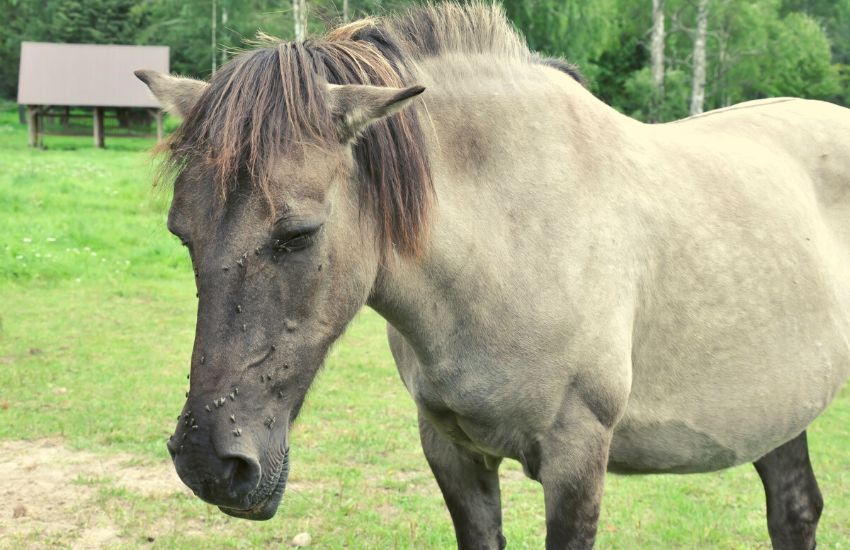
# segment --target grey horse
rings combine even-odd
[[[532,54],[496,6],[449,4],[416,8],[405,15],[355,22],[303,43],[272,43],[236,57],[207,83],[143,70],[137,73],[166,108],[185,119],[167,145],[164,174],[175,179],[168,226],[188,247],[197,277],[199,302],[189,395],[169,447],[180,477],[198,496],[236,517],[265,520],[275,513],[284,491],[289,463],[289,429],[329,348],[360,308],[367,304],[387,319],[390,345],[404,384],[418,406],[422,447],[450,510],[460,548],[503,548],[498,467],[503,458],[515,459],[544,489],[548,548],[588,548],[594,545],[605,473],[707,472],[753,462],[766,488],[768,529],[774,548],[812,549],[823,502],[810,465],[805,430],[833,399],[850,373],[850,111],[827,103],[789,99],[754,101],[667,125],[645,125],[615,112],[588,93],[569,64]]]

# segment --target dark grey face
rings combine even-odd
[[[289,430],[328,349],[367,298],[377,269],[376,248],[367,223],[358,215],[356,201],[344,174],[344,156],[338,152],[318,152],[295,162],[281,162],[281,180],[273,200],[277,213],[272,217],[266,199],[246,185],[232,193],[224,205],[217,201],[207,172],[190,164],[178,179],[169,216],[169,229],[187,245],[196,275],[199,303],[188,398],[168,446],[181,479],[201,498],[240,518],[267,519],[273,516],[283,495],[289,466]]]
[[[359,85],[330,85],[308,68],[307,49],[285,45],[237,58],[211,84],[144,70],[135,72],[166,109],[184,119],[185,130],[172,135],[167,165],[180,170],[169,217],[169,229],[188,246],[196,276],[199,300],[190,389],[169,448],[180,478],[199,496],[232,516],[268,520],[275,512],[284,492],[289,463],[289,430],[327,350],[368,297],[377,275],[381,256],[396,242],[402,255],[420,251],[430,197],[430,175],[424,143],[416,117],[401,117],[374,128],[373,137],[360,143],[358,159],[370,163],[368,171],[354,170],[353,143],[376,122],[397,113],[425,90],[420,85],[405,88]],[[346,78],[358,83],[364,66],[388,83],[399,79],[390,64],[375,58],[371,46],[353,57],[356,50],[346,46],[336,63]],[[239,179],[247,171],[257,176],[253,183]],[[298,82],[302,85],[280,88],[280,82]],[[353,181],[353,172],[368,181]],[[368,203],[361,209],[361,195]]]

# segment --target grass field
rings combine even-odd
[[[107,459],[119,455],[143,468],[168,462],[164,442],[182,405],[194,328],[195,298],[190,264],[183,248],[164,228],[168,193],[151,189],[150,140],[107,139],[108,150],[92,150],[89,138],[46,137],[47,151],[31,150],[15,113],[7,108],[0,117],[0,442],[49,439],[66,445],[67,453],[88,452]],[[106,469],[99,475],[71,475],[56,488],[90,494],[61,531],[34,522],[22,530],[6,519],[7,533],[0,532],[0,547],[80,546],[88,526],[110,524],[113,535],[101,543],[108,547],[203,548],[247,548],[285,545],[297,532],[308,531],[319,548],[450,548],[455,544],[449,516],[419,448],[414,407],[400,382],[384,340],[384,322],[372,311],[363,311],[331,354],[291,437],[291,486],[275,519],[258,524],[229,518],[180,489],[154,496],[126,487]],[[633,477],[608,476],[598,548],[768,548],[762,489],[753,468],[748,466],[712,475]],[[846,387],[836,402],[809,430],[813,460],[826,503],[819,533],[820,548],[850,548],[850,390]],[[512,463],[503,466],[504,524],[509,548],[542,548],[544,531],[542,491]],[[50,503],[25,501],[32,517]]]

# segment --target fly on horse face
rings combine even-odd
[[[190,250],[199,297],[190,391],[169,448],[180,477],[198,496],[237,518],[269,519],[284,494],[290,457],[290,428],[329,348],[361,307],[368,304],[388,321],[389,342],[403,382],[418,406],[422,447],[447,503],[461,548],[503,548],[498,467],[503,457],[518,461],[544,491],[548,548],[589,548],[594,544],[605,473],[701,473],[753,462],[766,489],[769,533],[775,548],[814,548],[816,527],[823,503],[808,457],[806,428],[832,401],[850,373],[850,110],[821,102],[779,99],[746,103],[671,124],[647,125],[621,115],[589,94],[568,64],[531,53],[496,6],[451,4],[416,8],[403,16],[354,22],[302,43],[272,43],[234,58],[207,83],[143,70],[137,73],[166,108],[184,118],[168,144],[166,165],[175,179],[168,226]]]

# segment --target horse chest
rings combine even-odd
[[[423,366],[418,363],[398,368],[408,390],[420,409],[436,419],[444,418],[450,424],[457,424],[457,418],[473,418],[484,415],[492,415],[490,411],[497,410],[500,405],[500,400],[486,376],[476,381],[470,380],[470,375],[458,365],[451,363]],[[441,419],[437,423],[442,423]]]
[[[527,391],[521,380],[507,379],[496,369],[478,369],[452,362],[445,362],[434,365],[423,365],[417,361],[400,361],[398,365],[401,376],[418,409],[438,431],[457,444],[486,456],[518,457],[527,445],[528,435],[538,433],[550,422],[554,412],[552,402],[543,398],[517,399]]]

